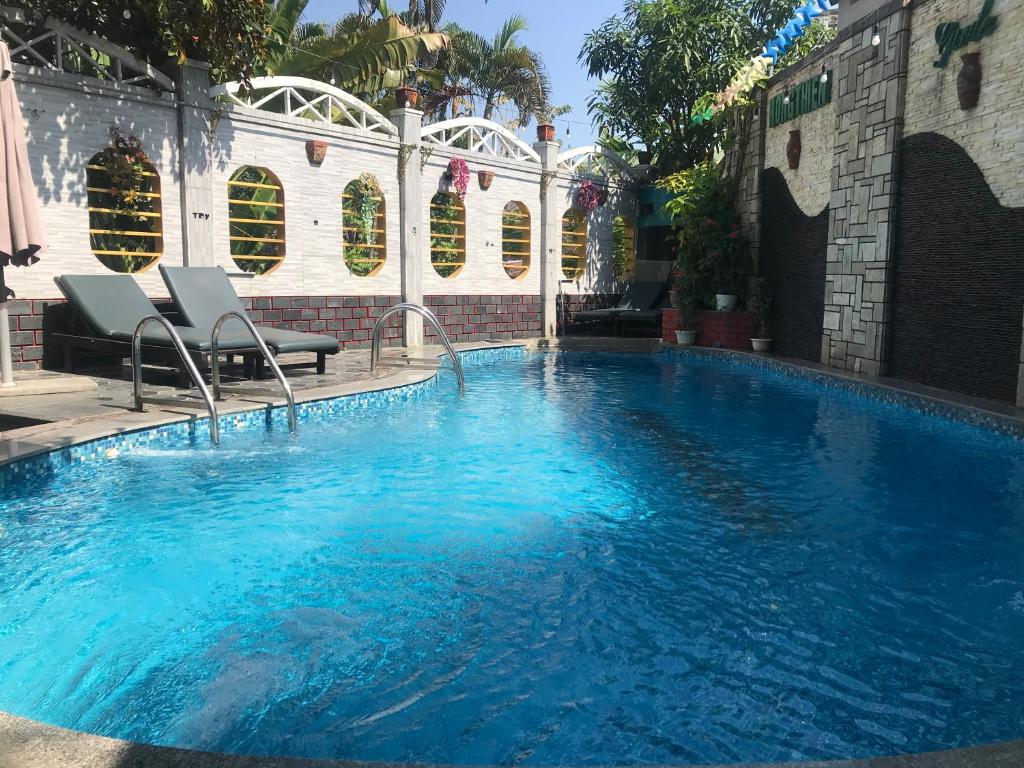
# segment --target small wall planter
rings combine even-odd
[[[418,90],[410,86],[402,86],[395,89],[397,106],[401,108],[417,109],[420,95]]]
[[[982,76],[982,69],[979,52],[963,53],[961,57],[963,64],[957,78],[957,90],[958,98],[961,109],[966,110],[977,107],[980,95]]]
[[[789,168],[794,170],[799,168],[800,157],[802,149],[801,134],[800,130],[789,130],[789,138],[786,149],[786,154]]]
[[[752,338],[751,341],[753,351],[763,353],[770,351],[772,340],[771,338]]]
[[[481,190],[485,191],[489,189],[495,177],[495,172],[486,170],[481,170],[477,173],[479,185]]]
[[[690,346],[696,343],[697,331],[695,330],[676,330],[675,332],[677,345],[686,346]]]
[[[537,135],[538,141],[545,142],[550,142],[555,140],[555,127],[553,124],[537,124]]]
[[[305,145],[307,157],[310,164],[318,166],[323,162],[326,156],[328,147],[328,143],[320,140],[308,140]]]

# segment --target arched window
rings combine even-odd
[[[358,276],[373,276],[383,268],[386,257],[386,236],[385,201],[377,179],[372,174],[364,173],[345,187],[342,197],[342,235],[344,260],[352,274]]]
[[[510,278],[517,279],[523,277],[528,271],[530,264],[531,222],[529,211],[523,203],[516,201],[511,201],[503,208],[502,223],[502,261],[504,269]]]
[[[566,279],[577,279],[583,275],[586,266],[587,232],[586,220],[584,214],[576,208],[569,208],[562,217],[562,270]]]
[[[280,265],[285,255],[284,198],[283,189],[277,177],[265,167],[243,166],[234,173],[228,183],[229,222],[229,237],[230,255],[241,270],[259,275],[269,273]]]
[[[438,274],[448,279],[457,275],[465,264],[465,210],[461,201],[455,195],[444,192],[437,192],[430,201],[431,263]]]
[[[628,278],[632,274],[635,266],[636,250],[636,228],[632,217],[619,215],[612,221],[612,245],[611,250],[613,275],[618,279]]]
[[[103,265],[116,272],[129,273],[140,272],[155,264],[162,252],[162,212],[159,174],[151,164],[142,163],[121,167],[113,163],[112,151],[108,148],[94,155],[86,166],[90,245],[94,254]]]

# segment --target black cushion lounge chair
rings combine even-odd
[[[664,295],[666,284],[662,281],[633,281],[626,289],[618,305],[611,308],[583,311],[576,314],[573,319],[574,324],[588,330],[593,330],[598,327],[611,327],[614,323],[617,316],[623,312],[630,311],[651,310]]]
[[[159,269],[183,322],[196,328],[210,329],[222,314],[232,310],[246,312],[223,267],[166,267],[161,265]],[[340,346],[335,338],[321,334],[300,332],[260,326],[259,331],[260,335],[275,353],[312,352],[316,354],[317,373],[325,373],[325,355],[338,353]],[[224,332],[244,330],[242,324],[238,320],[228,319],[224,326]],[[261,358],[256,362],[261,366]]]
[[[656,308],[643,310],[628,310],[618,313],[614,319],[616,335],[633,335],[652,336],[656,337],[661,335],[661,322],[664,309],[671,307],[671,300],[667,291],[663,296],[661,301]]]
[[[77,348],[124,358],[130,356],[132,338],[139,323],[144,317],[160,313],[130,275],[63,275],[55,278],[55,282],[70,304],[74,315],[70,332],[47,334],[46,341],[64,348],[65,369],[71,370],[71,350]],[[189,379],[167,330],[155,322],[147,326],[141,338],[144,360],[166,362],[177,368],[183,384]],[[177,326],[176,330],[196,365],[205,367],[211,346],[210,329]],[[222,334],[218,346],[226,352],[255,354],[258,350],[250,335],[233,330]]]

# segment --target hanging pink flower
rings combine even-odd
[[[588,180],[582,182],[577,190],[576,201],[579,208],[586,212],[591,212],[604,202],[605,196],[600,188],[592,182]]]
[[[464,159],[455,157],[449,161],[447,175],[451,180],[457,195],[460,199],[465,199],[469,184],[470,173],[468,165]]]

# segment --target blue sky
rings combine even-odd
[[[444,21],[456,21],[461,25],[491,38],[507,16],[518,13],[527,19],[530,28],[519,36],[524,43],[541,53],[550,73],[555,104],[570,104],[574,110],[556,123],[560,141],[576,146],[592,143],[594,137],[586,107],[586,100],[594,88],[595,81],[589,80],[577,57],[584,35],[622,8],[623,0],[487,0],[447,0]],[[356,0],[310,0],[305,13],[306,20],[321,20],[332,21],[356,8]],[[401,0],[394,0],[393,7],[405,5]],[[566,137],[566,128],[571,129],[571,135]],[[528,132],[533,136],[532,125]]]

